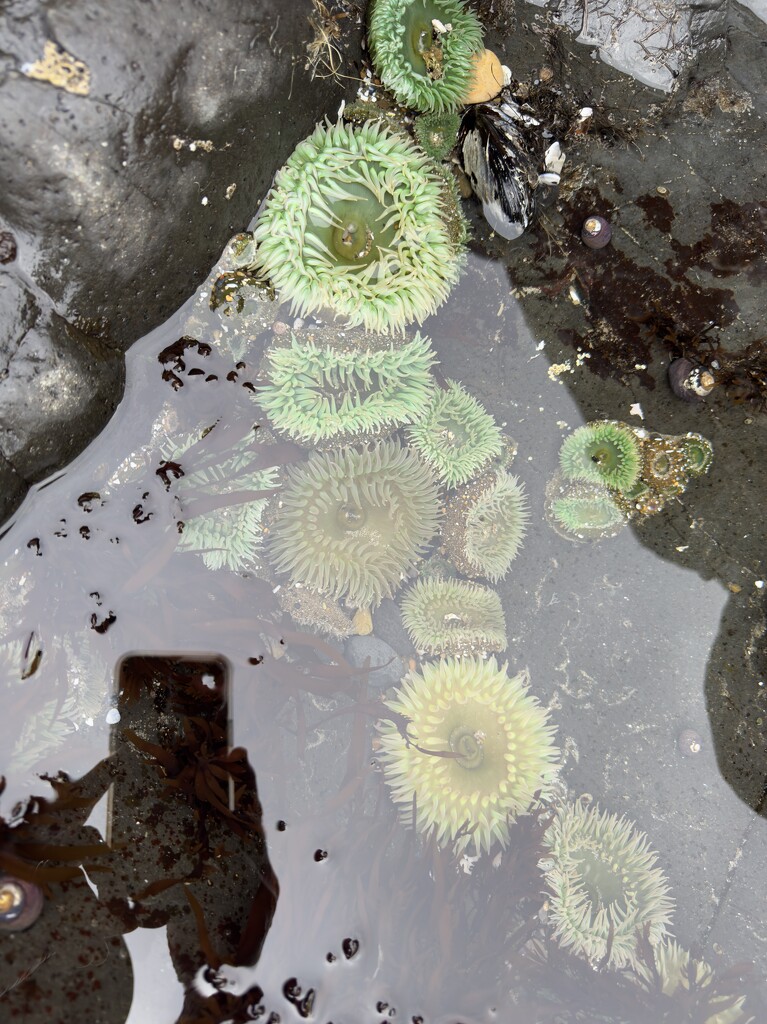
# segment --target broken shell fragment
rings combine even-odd
[[[505,79],[503,67],[499,59],[492,51],[485,49],[472,56],[473,71],[467,94],[464,99],[464,104],[473,104],[486,102],[493,99],[499,95],[505,84]]]
[[[602,217],[597,215],[590,215],[584,222],[581,231],[581,239],[586,246],[592,249],[599,249],[603,248],[610,242],[612,233],[610,223]]]
[[[690,403],[699,402],[712,391],[716,383],[714,375],[710,370],[695,364],[683,357],[672,361],[668,369],[668,378],[671,389],[676,396]]]

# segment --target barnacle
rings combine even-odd
[[[271,532],[269,554],[277,570],[289,573],[293,582],[305,584],[355,606],[375,605],[395,592],[404,574],[412,569],[436,531],[438,520],[437,485],[430,471],[413,453],[393,442],[380,442],[360,449],[348,448],[314,455],[298,467],[291,466]]]
[[[507,846],[510,821],[529,810],[537,796],[546,792],[556,775],[558,752],[553,743],[554,728],[548,723],[547,713],[528,691],[529,678],[525,671],[509,678],[506,665],[499,666],[495,660],[466,657],[425,664],[405,677],[397,696],[385,702],[390,710],[407,721],[402,731],[392,720],[379,722],[381,760],[394,802],[400,805],[403,822],[435,837],[440,846],[454,845],[456,852],[470,847],[475,854],[489,851],[495,842]]]
[[[569,540],[599,540],[615,536],[623,529],[629,518],[627,500],[611,491],[603,485],[581,481],[566,481],[557,475],[548,483],[546,492],[545,513],[548,523],[557,533]],[[639,495],[632,498],[632,503],[639,501]]]
[[[454,579],[431,578],[419,580],[403,597],[400,604],[403,623],[417,649],[436,655],[458,655],[505,650],[507,645],[506,627],[500,597],[490,588]]]
[[[529,513],[525,491],[519,480],[502,469],[498,469],[459,489],[447,504],[445,519],[442,531],[444,551],[458,570],[470,577],[484,576],[493,583],[505,576],[522,543],[526,531]]]
[[[384,333],[401,332],[409,322],[421,322],[443,302],[458,278],[464,260],[445,206],[445,186],[434,163],[409,138],[369,120],[358,127],[343,123],[318,125],[313,134],[299,144],[278,174],[255,225],[256,268],[271,280],[282,301],[290,301],[293,313],[327,311],[347,318],[349,324]]]
[[[605,420],[592,422],[578,428],[566,438],[560,450],[559,460],[562,473],[566,478],[601,483],[608,487],[623,491],[630,489],[639,476],[641,466],[640,443],[635,433],[630,427],[618,422]]]
[[[435,359],[429,340],[417,333],[411,341],[395,346],[379,335],[364,335],[359,339],[337,339],[334,343],[317,344],[311,339],[299,339],[293,334],[287,346],[271,348],[266,357],[267,383],[258,387],[258,400],[274,426],[297,440],[313,444],[339,439],[348,441],[414,422],[424,415],[435,387],[430,371]]]
[[[466,482],[502,451],[502,435],[493,418],[478,401],[456,382],[448,379],[446,389],[436,394],[424,415],[406,431],[408,440],[449,488]]]
[[[638,965],[638,938],[645,933],[652,945],[658,944],[666,934],[674,904],[669,895],[669,886],[645,835],[624,817],[602,812],[597,807],[587,808],[580,802],[562,807],[545,835],[546,858],[542,863],[550,896],[549,918],[560,945],[596,964],[619,968]]]
[[[423,111],[455,110],[464,102],[471,83],[474,69],[473,56],[482,49],[483,30],[478,18],[459,0],[373,0],[368,21],[368,42],[376,72],[383,83],[403,105]]]

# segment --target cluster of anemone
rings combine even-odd
[[[276,570],[289,574],[291,582],[303,584],[357,607],[375,606],[398,589],[404,575],[413,569],[437,530],[439,515],[437,484],[430,470],[413,453],[394,442],[386,441],[359,448],[350,447],[311,456],[305,463],[289,468],[270,532],[269,555]]]
[[[454,111],[466,101],[474,73],[474,58],[483,49],[483,32],[480,22],[461,0],[373,0],[368,18],[368,43],[375,70],[385,87],[405,106],[421,111]]]
[[[495,583],[505,576],[518,553],[526,533],[529,516],[529,509],[524,488],[517,478],[502,468],[487,473],[471,483],[459,488],[447,503],[442,531],[443,551],[458,570],[471,578],[483,577]]]
[[[446,186],[433,162],[411,139],[371,120],[358,127],[342,123],[318,125],[313,134],[298,145],[277,175],[254,227],[256,269],[271,281],[281,301],[289,301],[294,314],[327,312],[372,331],[401,333],[409,323],[420,323],[444,301],[459,276],[463,261],[462,246],[456,243],[445,204]]]
[[[174,484],[181,506],[181,522],[177,550],[200,554],[209,570],[226,569],[239,572],[252,566],[257,559],[263,539],[262,519],[269,497],[279,486],[279,471],[276,467],[262,468],[250,433],[222,454],[210,452],[203,440],[207,433],[202,431],[190,435],[164,454],[165,459],[181,463],[185,474]],[[207,511],[195,512],[194,507],[197,503],[204,505],[210,502],[219,506]],[[233,495],[231,502],[227,501],[228,494]]]
[[[379,722],[381,764],[394,801],[399,805],[404,823],[435,839],[439,846],[453,846],[456,852],[466,850],[477,855],[490,850],[496,842],[506,847],[513,818],[528,812],[537,799],[549,791],[557,772],[558,752],[554,744],[554,730],[539,702],[529,692],[526,671],[509,678],[506,665],[499,666],[495,659],[461,658],[423,664],[420,671],[411,671],[402,682],[397,696],[385,702],[389,709],[407,721],[402,730],[392,721]]]
[[[503,652],[507,645],[506,625],[500,598],[492,589],[472,583],[455,579],[432,578],[419,580],[401,599],[400,606],[403,623],[417,649],[431,655],[456,656],[470,653]]]
[[[435,472],[447,487],[455,487],[470,480],[494,458],[501,454],[503,445],[501,432],[493,418],[474,397],[456,382],[449,380],[446,388],[435,395],[423,416],[406,431],[408,440]]]
[[[258,400],[274,427],[298,441],[313,445],[372,437],[418,420],[426,413],[435,388],[431,370],[435,358],[428,339],[417,333],[413,339],[395,346],[379,335],[365,335],[360,339],[335,339],[332,343],[318,344],[311,339],[300,339],[292,334],[288,344],[272,348],[266,355],[266,383],[258,387]]]
[[[544,835],[545,860],[541,862],[549,895],[549,918],[555,937],[563,948],[586,958],[592,965],[639,969],[639,943],[644,935],[653,947],[657,946],[667,933],[673,909],[667,881],[645,834],[637,830],[630,820],[578,803],[563,806]]]

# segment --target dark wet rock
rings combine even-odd
[[[370,636],[354,636],[347,641],[344,652],[348,661],[356,667],[365,667],[369,661],[370,671],[368,679],[372,687],[383,689],[397,685],[407,671],[408,666],[403,658],[383,640]]]
[[[112,353],[120,352],[170,314],[205,275],[232,233],[246,226],[264,196],[275,169],[319,118],[338,105],[337,88],[331,81],[313,81],[302,70],[309,0],[287,7],[275,0],[243,5],[231,0],[185,0],[173,5],[148,5],[140,0],[27,2],[6,3],[0,30],[0,172],[4,185],[0,199],[0,260],[14,257],[21,282],[30,274],[57,313],[36,322],[34,339],[23,332],[31,325],[28,298],[16,282],[10,287],[19,304],[9,317],[16,344],[24,337],[24,359],[13,358],[4,386],[19,398],[4,407],[0,454],[12,459],[28,484],[72,456],[103,426],[122,390],[122,367]],[[65,328],[78,316],[102,325],[99,340]],[[50,58],[65,54],[79,62],[79,77],[65,79]],[[42,372],[44,401],[21,405]],[[45,56],[48,70],[31,71]],[[105,399],[110,373],[112,398]],[[0,514],[14,505],[6,498]]]

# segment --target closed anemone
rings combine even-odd
[[[416,118],[413,128],[416,140],[422,149],[434,160],[438,162],[444,161],[455,147],[460,123],[459,115],[455,113],[433,113],[423,114]]]
[[[527,528],[529,512],[525,490],[517,477],[500,469],[486,474],[477,480],[459,489],[447,504],[443,531],[443,550],[458,570],[469,577],[485,577],[495,583],[506,575],[522,544]]]
[[[505,650],[507,643],[505,619],[499,596],[490,588],[454,579],[425,579],[417,582],[403,597],[400,604],[403,623],[417,649],[433,655],[461,655]]]
[[[493,418],[474,397],[464,390],[457,382],[449,380],[446,389],[436,394],[424,416],[407,431],[408,440],[431,466],[449,488],[466,482],[502,451],[502,435]]]
[[[347,343],[319,344],[292,336],[289,346],[272,348],[266,355],[267,383],[258,388],[258,401],[275,427],[297,440],[313,444],[341,439],[347,442],[362,435],[372,435],[414,421],[424,415],[435,388],[430,370],[435,358],[428,340],[417,334],[412,340],[396,346],[377,335],[367,335]]]
[[[677,438],[684,453],[687,471],[693,475],[702,475],[707,472],[713,460],[714,451],[711,442],[699,434],[690,432]]]
[[[407,137],[371,120],[360,126],[320,124],[309,138],[300,143],[278,174],[255,224],[254,235],[257,245],[255,267],[272,282],[281,300],[290,302],[293,313],[326,312],[344,317],[349,324],[384,333],[401,332],[408,323],[421,322],[444,301],[460,274],[463,258],[445,207],[445,187],[433,162]]]
[[[637,436],[631,428],[622,423],[610,421],[596,421],[576,429],[564,442],[560,450],[559,460],[561,472],[566,478],[596,482],[621,491],[629,490],[637,480],[641,466],[640,444]]]
[[[657,865],[657,856],[650,848],[648,838],[627,819],[576,803],[562,808],[544,836],[546,857],[542,864],[549,893],[549,918],[560,946],[587,958],[592,965],[603,964],[614,968],[637,967],[639,962],[638,941],[644,933],[653,947],[663,939],[671,919],[673,905],[665,875]]]
[[[537,795],[547,792],[557,772],[558,752],[553,742],[554,728],[548,724],[547,713],[528,691],[529,678],[525,671],[509,678],[506,665],[499,666],[495,659],[464,658],[425,664],[405,677],[397,696],[385,702],[389,709],[407,720],[406,735],[391,721],[379,722],[381,761],[393,800],[400,806],[403,823],[434,837],[440,846],[453,845],[456,853],[466,849],[477,855],[489,851],[494,844],[508,845],[510,821],[529,810]]]
[[[482,49],[483,33],[480,21],[460,0],[373,0],[368,21],[368,42],[375,70],[383,83],[403,105],[422,111],[455,111],[468,95],[474,69],[472,57]]]
[[[438,527],[437,485],[429,469],[408,450],[393,442],[380,442],[362,449],[345,448],[329,453],[312,455],[303,465],[290,468],[271,530],[269,552],[276,570],[288,573],[293,582],[304,584],[358,607],[374,606],[397,590],[404,574],[412,570]]]
[[[687,461],[684,450],[675,437],[654,436],[644,439],[642,446],[642,467],[641,478],[644,483],[665,497],[682,493],[685,489],[687,481]]]

